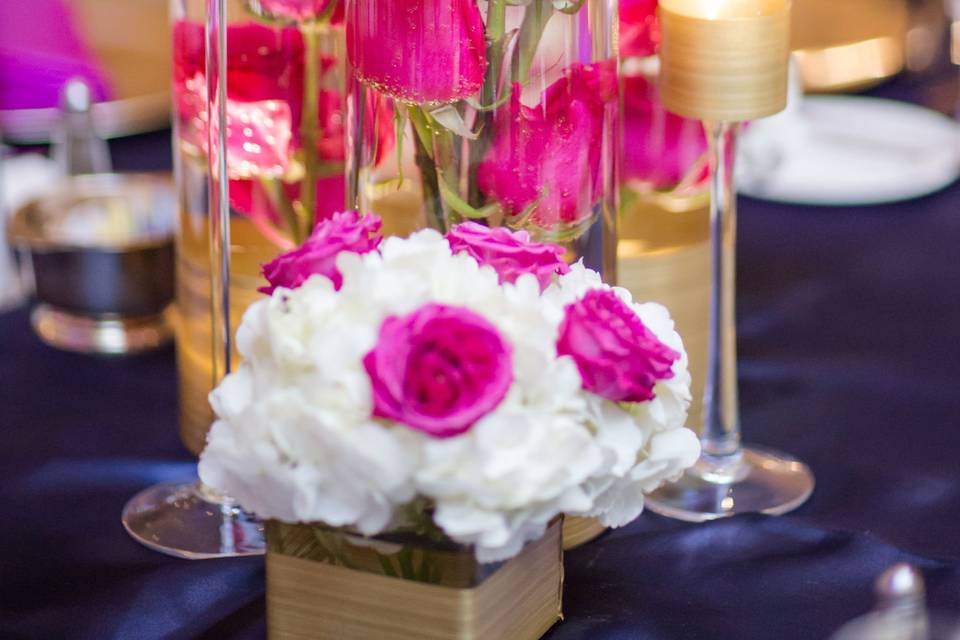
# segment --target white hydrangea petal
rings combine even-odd
[[[654,491],[667,481],[677,481],[684,471],[695,463],[700,453],[700,444],[695,434],[687,429],[676,429],[671,431],[657,433],[650,439],[645,458],[624,477],[617,480],[605,491],[596,497],[594,507],[590,514],[599,518],[602,524],[609,527],[617,527],[624,526],[638,517],[643,510],[643,496]]]
[[[209,394],[209,401],[216,415],[226,419],[234,419],[247,410],[253,398],[254,390],[253,377],[249,365],[241,365],[237,370],[223,379],[216,389]]]

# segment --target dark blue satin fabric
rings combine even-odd
[[[739,327],[744,432],[748,441],[783,448],[810,463],[819,483],[809,504],[782,519],[753,516],[696,526],[645,515],[637,522],[567,556],[566,620],[549,634],[549,640],[703,639],[722,640],[823,639],[845,621],[871,608],[871,580],[891,563],[906,559],[924,570],[933,607],[960,612],[960,186],[912,203],[857,209],[808,208],[744,201],[741,205]],[[144,549],[126,537],[118,518],[125,499],[154,482],[190,476],[193,466],[177,437],[175,373],[172,350],[124,360],[97,359],[58,352],[41,345],[31,332],[25,309],[0,316],[0,639],[248,639],[265,637],[263,568],[261,559],[190,562],[170,559]],[[121,143],[122,166],[152,167],[166,163],[163,135]],[[903,82],[883,91],[921,95]]]

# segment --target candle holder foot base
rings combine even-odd
[[[647,498],[646,506],[649,510],[664,516],[690,522],[702,522],[745,513],[763,513],[771,515],[781,515],[800,507],[810,497],[815,485],[814,477],[808,466],[786,454],[757,447],[746,447],[735,457],[714,458],[705,455],[680,481],[666,485]]]
[[[129,500],[123,511],[122,520],[125,529],[134,539],[150,549],[175,557],[187,559],[206,559],[261,555],[265,552],[264,529],[263,524],[228,500],[204,488],[201,484],[195,482],[162,484],[145,489]]]

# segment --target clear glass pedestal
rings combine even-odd
[[[794,510],[808,499],[815,486],[814,476],[807,465],[786,454],[752,446],[742,448],[736,455],[720,457],[705,455],[676,483],[666,485],[648,498],[646,504],[649,510],[668,517],[691,522],[702,522],[743,513],[763,513],[771,515],[780,515]]]
[[[265,548],[263,524],[241,509],[231,500],[211,491],[198,482],[160,484],[145,489],[128,501],[122,513],[122,525],[134,539],[149,548],[171,556],[188,559],[202,559],[262,555]]]

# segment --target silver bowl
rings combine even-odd
[[[174,237],[177,207],[175,191],[170,177],[163,174],[99,174],[66,178],[45,195],[29,202],[16,211],[7,229],[7,238],[17,254],[22,271],[32,276],[37,304],[32,314],[33,326],[41,338],[50,345],[73,351],[103,354],[127,354],[159,347],[172,337],[170,310],[174,295]]]

